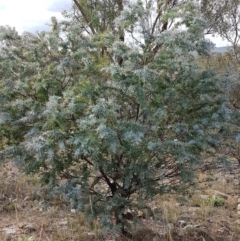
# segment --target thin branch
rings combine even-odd
[[[97,33],[96,32],[92,25],[90,20],[88,18],[82,6],[80,5],[82,4],[79,4],[78,0],[73,0],[75,4],[80,11],[86,22],[89,26],[93,34]]]
[[[108,88],[119,92],[128,98],[133,101],[133,103],[138,105],[138,104],[134,98],[127,94],[126,93],[124,90],[120,89],[116,88],[118,87],[108,86],[109,85],[105,86]]]
[[[161,16],[161,12],[160,14],[159,12],[155,20],[153,25],[151,34],[153,35],[155,30],[156,25],[158,20]]]
[[[93,163],[86,158],[87,157],[81,156],[81,159],[85,160],[89,165],[93,166]]]
[[[110,180],[104,171],[102,167],[99,167],[99,171],[101,174],[103,178],[106,182],[110,188],[112,193],[113,194],[114,194],[117,188],[116,189],[116,184],[111,182]]]
[[[137,112],[136,116],[135,121],[138,121],[139,114],[140,104],[137,104]]]

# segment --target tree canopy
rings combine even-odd
[[[240,1],[238,0],[226,1],[228,0],[201,0],[201,11],[203,15],[207,21],[207,28],[205,32],[209,34],[217,34],[223,38],[223,39],[228,41],[228,42],[232,48],[232,53],[235,59],[239,64],[240,60],[240,52],[239,48],[240,34],[239,35],[240,27]]]

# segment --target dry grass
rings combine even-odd
[[[227,195],[223,197],[216,196],[216,192],[220,192],[224,194],[231,193],[240,195],[240,190],[233,182],[226,179],[225,176],[217,173],[199,173],[199,186],[190,191],[184,196],[176,193],[156,197],[151,203],[154,213],[154,218],[148,217],[144,218],[132,240],[137,241],[199,241],[209,240],[218,241],[235,241],[240,240],[240,226],[234,222],[237,220],[237,195]],[[39,182],[37,177],[29,177],[19,174],[18,170],[10,162],[6,165],[0,167],[0,241],[89,241],[102,241],[106,240],[127,241],[128,239],[110,233],[106,234],[102,232],[101,225],[96,222],[91,225],[93,229],[83,215],[70,212],[59,202],[45,210],[41,198],[41,192],[39,192]],[[12,235],[7,232],[13,231]]]

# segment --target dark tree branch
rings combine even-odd
[[[86,22],[89,26],[93,34],[97,33],[96,32],[92,25],[90,20],[88,18],[83,8],[79,2],[77,1],[79,0],[73,0],[75,4],[80,11]]]
[[[159,12],[153,24],[152,30],[151,34],[153,35],[156,27],[157,22],[161,16],[161,12],[160,14]]]

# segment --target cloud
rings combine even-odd
[[[0,3],[0,11],[5,9],[7,7],[5,5]]]
[[[50,31],[50,27],[46,24],[42,24],[40,25],[30,26],[26,28],[25,28],[23,32],[29,32],[33,33],[45,31]]]
[[[73,0],[41,0],[37,1],[29,0],[23,0],[19,1],[13,0],[1,0],[0,7],[0,25],[8,25],[12,27],[15,27],[18,32],[21,33],[25,31],[29,31],[33,32],[45,30],[49,30],[49,26],[46,24],[49,23],[52,16],[56,16],[60,20],[62,17],[61,12],[64,10],[70,9]]]
[[[72,1],[70,0],[64,0],[66,1],[58,0],[52,0],[48,7],[47,8],[48,11],[53,12],[62,12],[63,10],[67,10],[71,8],[72,4]]]

